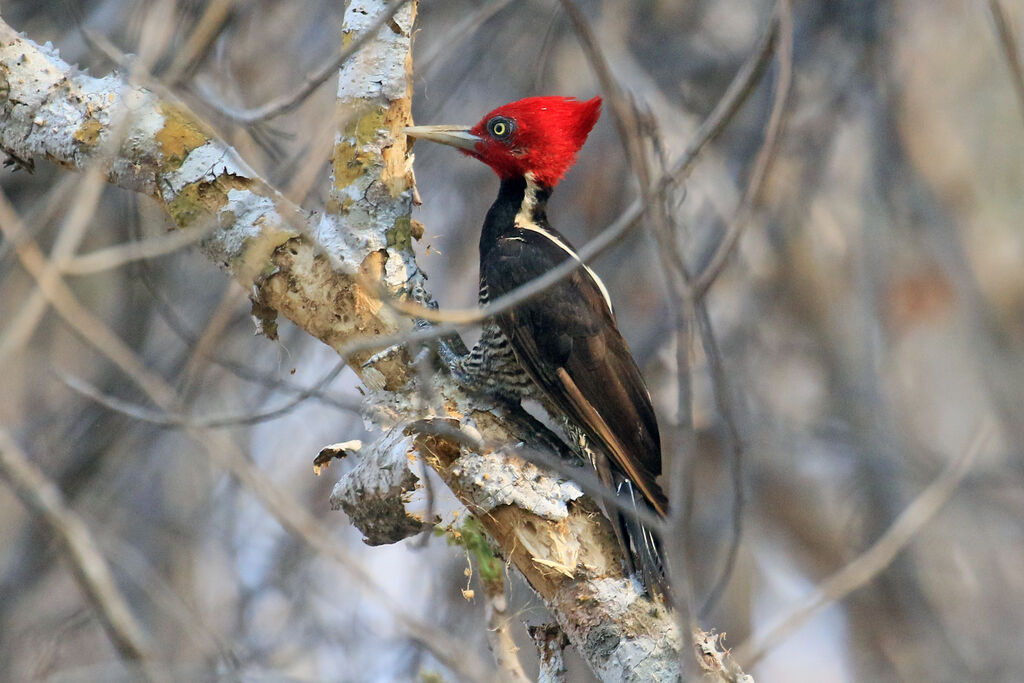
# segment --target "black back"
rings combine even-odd
[[[634,483],[648,503],[663,515],[667,509],[667,500],[655,480],[662,470],[659,434],[650,396],[628,347],[619,330],[601,285],[586,268],[580,268],[545,292],[496,317],[498,324],[510,342],[520,364],[549,398],[609,458],[614,467]],[[547,223],[545,207],[550,190],[532,186],[523,178],[504,180],[498,198],[488,213],[481,237],[481,284],[486,286],[491,301],[538,277],[575,255],[573,247]],[[524,213],[523,200],[532,192],[534,200]]]

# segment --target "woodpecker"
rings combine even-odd
[[[669,503],[657,481],[662,466],[659,432],[649,393],[627,344],[618,329],[608,290],[594,271],[583,265],[545,292],[498,315],[484,326],[479,343],[453,365],[459,380],[511,399],[536,399],[565,424],[571,447],[589,458],[602,481],[624,499],[638,505],[640,499],[664,517]],[[530,97],[496,108],[473,126],[417,126],[404,128],[406,135],[452,146],[490,166],[500,178],[499,194],[487,213],[480,236],[479,300],[482,305],[518,288],[570,259],[580,261],[570,241],[549,225],[545,208],[553,190],[570,167],[600,115],[601,98],[581,102],[567,97]],[[640,569],[647,588],[664,592],[664,571],[658,539],[629,516],[608,508],[630,572]]]

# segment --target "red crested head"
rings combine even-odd
[[[571,98],[555,96],[527,98],[495,108],[468,132],[480,139],[473,147],[462,151],[487,163],[502,179],[532,173],[539,184],[553,188],[575,162],[576,154],[585,142],[589,133],[600,116],[601,98],[596,97],[584,102]]]
[[[440,125],[407,127],[403,130],[408,136],[430,140],[455,147],[464,153],[479,159],[490,166],[502,179],[532,174],[537,183],[550,188],[555,186],[575,161],[576,154],[585,142],[600,114],[601,97],[582,102],[566,97],[551,96],[526,98],[495,109],[473,127]]]

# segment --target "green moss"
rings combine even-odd
[[[338,144],[335,148],[332,163],[335,181],[335,187],[339,189],[346,187],[354,182],[363,175],[365,171],[373,162],[372,156],[361,152],[358,147],[346,141]]]
[[[171,217],[179,228],[183,228],[193,224],[199,217],[205,213],[205,208],[199,199],[199,183],[195,183],[184,188],[175,199],[167,204],[167,210]]]
[[[395,222],[392,228],[385,231],[387,245],[400,251],[409,251],[412,247],[412,232],[411,219],[408,217],[399,217]]]
[[[435,528],[435,535],[446,534],[449,545],[456,545],[464,547],[476,561],[480,577],[483,582],[503,581],[502,571],[503,563],[493,552],[482,523],[475,516],[466,516],[458,529],[452,528],[446,529],[442,527]]]

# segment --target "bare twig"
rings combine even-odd
[[[418,76],[422,78],[431,74],[435,65],[443,63],[446,58],[461,54],[459,47],[463,41],[474,35],[481,26],[511,3],[511,0],[494,0],[479,5],[476,10],[468,14],[458,23],[448,29],[445,36],[433,43],[434,48],[417,59],[417,68]]]
[[[386,164],[395,206],[385,215],[376,200],[388,201],[387,193],[369,195],[366,214],[376,221],[360,230],[325,211],[316,231],[292,228],[289,218],[308,227],[310,217],[295,212],[285,219],[278,196],[253,179],[232,150],[201,131],[188,129],[198,146],[186,155],[186,163],[168,173],[141,158],[141,172],[129,177],[114,172],[112,179],[134,190],[156,194],[171,203],[183,187],[219,183],[228,196],[223,204],[219,193],[208,213],[231,212],[237,220],[217,236],[224,240],[245,227],[262,239],[244,254],[222,241],[206,253],[229,268],[250,292],[254,284],[267,302],[340,351],[359,330],[394,332],[406,322],[373,305],[372,293],[362,289],[351,275],[353,264],[372,274],[376,268],[395,288],[412,287],[421,281],[410,250],[387,245],[387,270],[383,271],[384,227],[390,228],[395,218],[408,215],[412,178],[400,130],[407,120],[408,89],[400,77],[383,92],[374,89],[374,74],[359,73],[351,61],[354,78],[341,105],[357,108],[365,101],[374,117],[389,116],[387,125],[374,125],[371,140],[354,147],[343,131],[337,139],[336,154],[364,154],[376,162],[373,171],[359,175],[358,182],[378,184],[375,172]],[[614,651],[589,652],[592,667],[611,678],[625,670],[644,672],[662,671],[673,665],[679,640],[665,612],[638,593],[622,572],[606,526],[591,500],[582,499],[570,508],[568,524],[552,521],[526,508],[511,505],[492,510],[483,523],[531,583],[550,603],[568,637],[583,648],[596,613],[616,634]],[[354,576],[357,590],[376,593],[366,572],[343,551],[317,521],[272,485],[222,433],[191,429],[188,435],[203,447],[213,461],[236,477],[245,491],[254,493],[281,524],[318,552],[343,564]],[[45,290],[57,310],[78,334],[136,382],[158,409],[169,410],[181,399],[160,378],[149,372],[115,335],[71,297],[60,280]],[[521,424],[503,415],[476,407],[471,397],[444,377],[437,379],[447,408],[505,443],[521,441]],[[397,401],[410,401],[409,368],[404,355],[364,368],[357,359],[352,365]],[[448,664],[464,673],[471,662],[423,624],[410,624],[401,606],[381,595],[382,606],[400,620],[399,625],[430,646]],[[177,119],[160,114],[163,103],[150,92],[137,91],[142,120],[158,131],[171,127],[175,135],[194,122],[184,110]],[[406,63],[412,10],[400,16],[401,33],[380,31],[381,51],[400,64]],[[32,156],[63,151],[25,139],[6,127],[1,129],[10,148]],[[33,49],[28,40],[15,36],[0,49],[5,63],[16,73],[19,48]],[[38,249],[22,248],[17,255],[34,275],[46,263]],[[380,7],[369,16],[347,13],[353,24],[366,28],[381,11]],[[632,630],[627,615],[642,610],[645,617],[644,632]],[[473,503],[465,487],[451,476],[446,480],[461,500]],[[427,438],[446,458],[459,452],[448,442]],[[547,540],[564,542],[566,552],[548,553]],[[568,563],[578,560],[591,569],[573,574]],[[75,76],[87,86],[95,84],[88,76]],[[19,110],[18,125],[32,121]],[[530,433],[530,444],[546,443]],[[79,166],[81,158],[72,158],[68,165]],[[341,192],[341,183],[333,183],[333,192]],[[345,305],[350,316],[337,315]],[[14,31],[2,26],[4,38]],[[514,473],[520,465],[512,463],[508,470]],[[52,72],[67,73],[64,65]]]
[[[1024,68],[1017,42],[1008,18],[1000,0],[989,0],[988,4],[995,26],[997,36],[1010,72],[1011,78],[1018,100],[1022,116],[1024,116]]]
[[[584,15],[572,0],[560,0],[563,10],[569,19],[591,66],[594,70],[612,112],[614,124],[627,156],[627,160],[642,187],[647,187],[649,180],[649,170],[645,161],[645,151],[634,109],[627,100],[627,96],[618,81],[613,75],[596,37]]]
[[[574,28],[608,99],[619,135],[631,165],[644,187],[648,184],[644,149],[635,108],[629,106],[620,86],[614,77],[586,20],[572,0],[562,0],[562,5]],[[707,323],[708,317],[703,300],[694,305],[694,294],[683,258],[667,225],[667,218],[660,209],[653,212],[660,253],[668,274],[675,300],[675,308],[682,317],[680,324],[681,333],[677,355],[680,387],[680,414],[685,415],[690,412],[690,394],[688,387],[690,340],[692,336],[685,331],[695,326],[694,315],[684,315],[688,310]],[[742,449],[715,340],[709,323],[700,326],[702,342],[712,361],[716,401],[723,419],[729,428],[733,452],[732,465],[734,496],[733,520],[734,532],[723,572],[702,609],[704,615],[717,598],[728,579],[737,553],[741,534],[743,502],[742,477]],[[775,104],[768,126],[769,133],[759,159],[771,158],[763,150],[773,148],[780,101],[784,102],[788,89],[791,52],[791,21],[787,5],[777,7],[762,40],[762,49],[758,50],[758,64],[768,54],[779,22],[783,24],[783,39],[790,41],[790,49],[780,53],[780,61],[786,61],[784,78],[780,78],[776,88]],[[763,161],[754,167],[761,170],[757,186],[748,187],[748,193],[756,197],[760,180],[764,178]],[[680,510],[683,489],[671,493]],[[673,564],[681,567],[682,557],[676,557]],[[761,72],[752,68],[751,73]]]
[[[210,349],[207,355],[208,359],[228,372],[245,381],[255,383],[294,396],[297,400],[261,414],[261,419],[272,419],[282,410],[287,410],[309,399],[315,399],[340,410],[359,412],[361,407],[358,399],[333,396],[325,392],[326,386],[344,370],[344,362],[337,363],[330,372],[311,386],[301,386],[286,378],[273,376],[256,371],[247,365]],[[189,347],[196,348],[200,341],[199,336],[190,330],[153,280],[152,272],[145,262],[138,262],[139,280],[150,294],[155,308],[169,328]],[[251,412],[244,415],[223,416],[217,421],[225,426],[252,417]],[[157,417],[157,423],[164,424],[162,418],[153,413],[151,417]]]
[[[145,673],[152,655],[152,645],[142,626],[136,619],[117,586],[111,571],[84,521],[68,507],[59,489],[29,458],[6,430],[0,428],[0,474],[36,520],[46,525],[57,537],[77,583],[95,610],[100,622],[121,658],[142,667]],[[151,671],[146,677],[154,678]]]
[[[641,188],[650,186],[651,171],[635,107],[628,102],[623,90],[611,71],[587,20],[572,0],[561,0],[561,4],[594,71],[609,102],[614,123],[629,164]],[[669,494],[670,506],[669,517],[657,526],[662,529],[660,536],[664,540],[677,627],[682,634],[693,631],[696,625],[692,605],[692,589],[689,572],[684,569],[685,559],[679,539],[685,527],[685,520],[678,514],[682,499],[677,484],[680,478],[677,470],[671,482]],[[664,184],[657,195],[650,198],[648,217],[652,220],[654,233],[659,243],[661,258],[670,282],[670,288],[676,297],[675,312],[691,309],[692,300],[684,283],[678,280],[685,277],[682,257],[672,240],[664,210],[664,197],[671,187]],[[684,646],[678,654],[680,672],[686,680],[697,676],[697,664],[690,648]],[[691,406],[688,391],[680,408],[680,413],[689,413]],[[677,370],[689,377],[689,365],[681,365]]]
[[[254,424],[273,420],[284,416],[318,393],[338,376],[346,367],[345,361],[339,361],[330,372],[315,385],[307,389],[302,389],[293,397],[277,407],[266,411],[252,411],[231,415],[216,415],[204,417],[189,415],[173,411],[155,410],[106,394],[82,379],[57,370],[57,374],[70,388],[83,395],[112,410],[142,421],[155,424],[200,429],[215,429]]]
[[[733,407],[733,403],[719,348],[712,326],[706,303],[703,299],[697,307],[697,322],[701,337],[701,341],[712,377],[716,407],[726,429],[731,452],[730,466],[733,491],[732,522],[732,535],[722,570],[700,609],[699,617],[706,617],[714,608],[724,591],[732,575],[741,542],[745,504],[743,465],[743,446]]]
[[[204,11],[182,47],[176,51],[174,58],[164,75],[165,80],[173,84],[180,81],[199,65],[201,58],[207,51],[228,22],[237,0],[211,0],[206,6]]]
[[[95,211],[106,183],[103,170],[117,155],[125,132],[128,116],[127,107],[119,107],[113,112],[109,126],[111,133],[103,143],[96,157],[79,180],[76,194],[66,205],[71,207],[47,262],[49,270],[42,277],[49,278],[57,277],[61,265],[73,256],[85,235]],[[11,352],[25,343],[31,336],[46,310],[46,297],[41,293],[41,288],[37,288],[21,310],[13,323],[0,341],[0,365]],[[133,65],[129,77],[136,77],[140,71],[146,71],[158,56],[164,39],[156,40],[140,45],[140,55]],[[164,27],[159,8],[155,8],[147,13],[143,29],[151,34]],[[21,223],[14,239],[21,239],[29,234]]]
[[[986,416],[976,428],[967,447],[962,454],[949,463],[939,476],[904,510],[880,538],[867,550],[823,582],[783,619],[761,636],[756,636],[736,649],[736,657],[751,667],[824,608],[842,600],[851,593],[867,584],[886,568],[904,548],[947,502],[995,433],[994,422]]]
[[[715,257],[708,266],[692,283],[694,296],[699,300],[696,310],[701,339],[711,372],[717,410],[727,428],[732,457],[730,462],[733,491],[732,536],[722,571],[701,608],[701,615],[705,616],[713,609],[732,575],[742,536],[742,519],[745,503],[743,484],[743,447],[733,410],[727,378],[723,368],[721,354],[713,331],[705,297],[731,251],[735,246],[766,178],[771,161],[776,151],[792,77],[793,41],[792,13],[789,0],[779,0],[774,15],[779,28],[778,71],[773,98],[773,102],[762,145],[754,162],[754,167],[737,210],[715,255],[720,261],[715,267]]]

